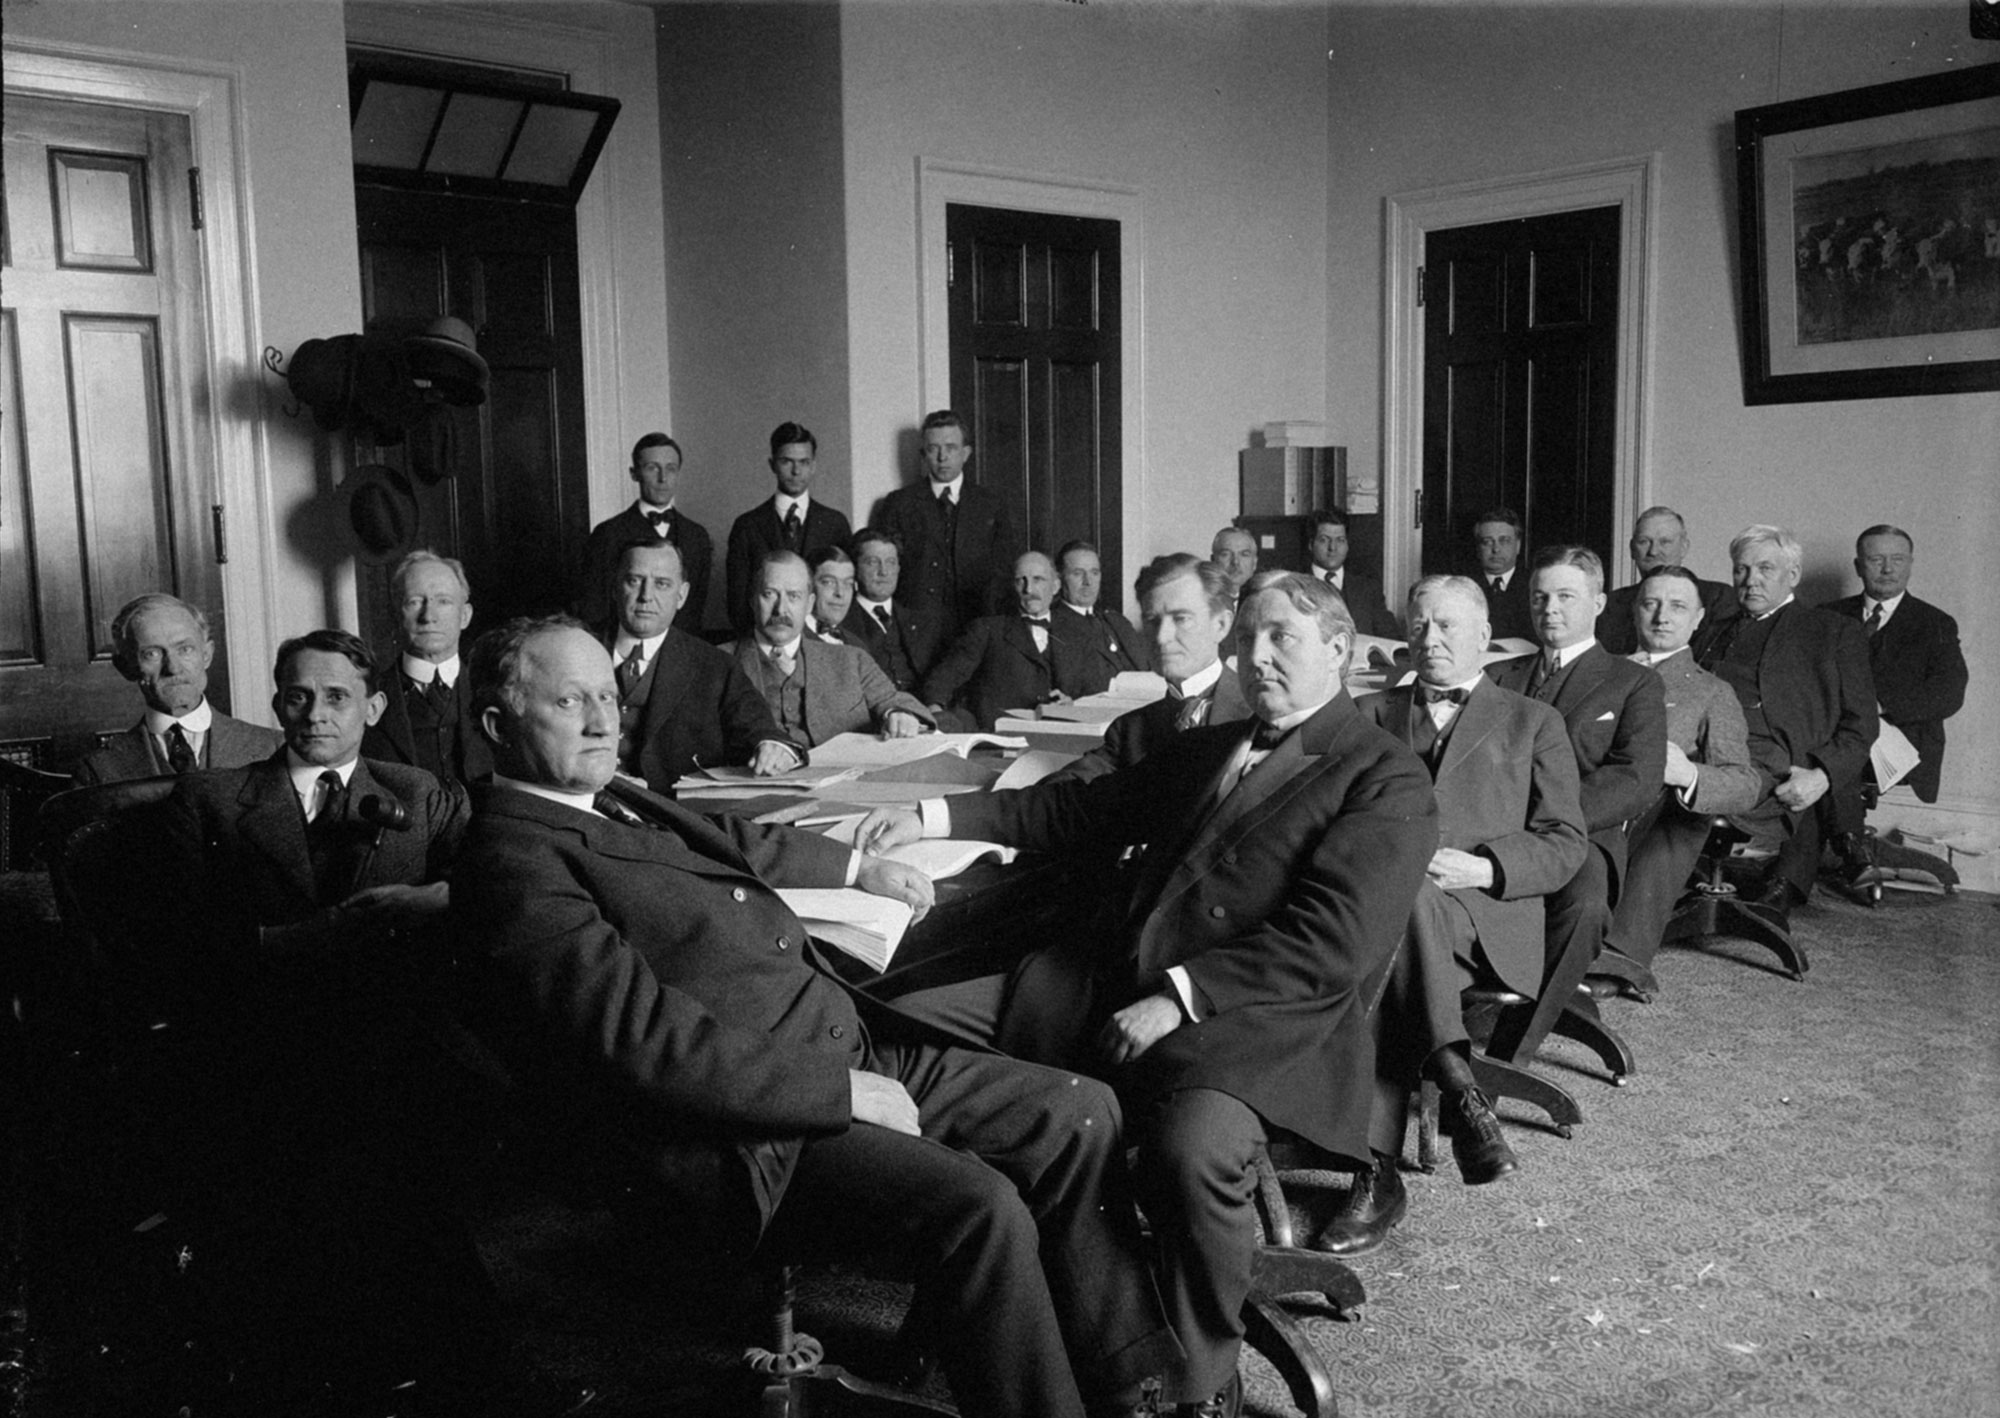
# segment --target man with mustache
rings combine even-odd
[[[1045,554],[1031,550],[1015,560],[1014,583],[1018,611],[1014,614],[986,616],[972,621],[924,680],[924,699],[936,714],[950,708],[971,719],[977,730],[991,731],[1001,714],[1050,702],[1064,702],[1088,691],[1093,673],[1075,644],[1054,633],[1049,609],[1058,583],[1054,566]]]

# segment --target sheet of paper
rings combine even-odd
[[[1920,760],[1920,755],[1903,732],[1887,720],[1882,720],[1870,756],[1878,785],[1885,792],[1913,771]]]
[[[1075,760],[1079,755],[1072,752],[1048,749],[1029,749],[1014,760],[993,784],[994,790],[1024,788],[1039,782]]]
[[[879,972],[887,967],[911,922],[912,908],[903,902],[853,889],[817,889],[787,888],[777,892],[814,937],[840,949]]]
[[[951,754],[964,758],[974,747],[988,746],[1017,749],[1025,746],[1024,742],[997,734],[975,733],[927,733],[904,739],[884,739],[871,734],[855,732],[834,736],[812,750],[813,766],[867,770],[901,765],[942,754]]]
[[[804,791],[819,790],[858,776],[861,770],[855,766],[829,765],[816,762],[773,775],[757,777],[749,767],[713,767],[685,776],[675,784],[675,792],[698,791],[716,786],[735,787],[755,787],[762,791],[793,789]]]
[[[1043,705],[1037,722],[1060,721],[1097,724],[1106,724],[1128,712],[1144,706],[1140,701],[1109,696],[1092,696],[1065,704]]]
[[[1167,692],[1166,680],[1159,673],[1150,671],[1122,671],[1115,675],[1108,690],[1109,694],[1150,702],[1164,697]]]

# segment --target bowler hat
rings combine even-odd
[[[419,508],[411,485],[405,474],[381,464],[361,465],[341,486],[347,494],[349,522],[367,558],[385,562],[414,546],[419,526]]]
[[[427,383],[446,403],[469,406],[485,402],[490,381],[489,366],[476,350],[473,330],[465,321],[448,315],[431,322],[420,335],[409,336],[404,343],[412,376],[421,383]]]
[[[355,357],[361,339],[358,335],[345,335],[328,339],[314,338],[303,342],[294,352],[285,370],[285,377],[294,396],[310,408],[319,427],[330,432],[342,428],[349,418],[355,387]]]

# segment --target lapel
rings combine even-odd
[[[688,690],[691,673],[686,633],[670,628],[651,667],[652,681],[647,702],[642,737],[649,744],[655,737],[660,727],[673,717]]]
[[[385,735],[402,759],[409,762],[415,762],[414,733],[409,716],[407,701],[408,685],[401,669],[400,656],[388,672],[389,684],[386,695],[387,705],[381,723]]]
[[[1451,729],[1433,781],[1441,787],[1447,778],[1480,743],[1500,727],[1505,717],[1505,700],[1501,697],[1509,692],[1483,677],[1475,686],[1469,700],[1461,709]],[[1407,741],[1408,707],[1406,701],[1402,724],[1391,731]]]
[[[1601,645],[1594,644],[1570,664],[1553,700],[1554,706],[1566,719],[1583,707],[1608,674],[1611,658]]]
[[[1032,664],[1036,670],[1046,675],[1049,665],[1049,656],[1038,650],[1027,621],[1017,612],[1006,616],[1002,634],[1005,641],[1018,654]],[[1052,625],[1049,630],[1053,647],[1054,631]]]
[[[306,841],[304,814],[290,779],[285,750],[280,748],[274,756],[249,767],[237,798],[237,830],[246,844],[266,857],[301,898],[317,902],[317,891]]]
[[[610,859],[644,865],[664,865],[699,874],[757,878],[729,838],[703,818],[635,785],[616,779],[608,790],[641,816],[668,826],[671,831],[656,831],[624,824],[509,788],[486,784],[475,791],[478,812],[521,820],[578,835],[589,850]]]
[[[160,755],[142,717],[140,721],[113,743],[119,776],[124,777],[142,777],[159,776],[172,772],[171,767]],[[212,755],[214,736],[212,725],[208,749]]]

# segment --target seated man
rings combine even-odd
[[[672,626],[674,615],[688,594],[677,549],[660,538],[629,544],[618,557],[615,619],[596,632],[616,661],[621,702],[618,770],[662,793],[696,768],[748,765],[758,776],[769,776],[801,765],[807,759],[804,747],[781,733],[757,687],[724,652]]]
[[[1730,547],[1738,614],[1705,628],[1694,644],[1697,661],[1733,687],[1744,710],[1752,759],[1776,782],[1772,795],[1734,820],[1760,842],[1776,849],[1772,870],[1758,900],[1784,911],[1808,899],[1819,869],[1822,827],[1814,806],[1829,793],[1854,795],[1878,729],[1877,700],[1863,627],[1849,618],[1798,604],[1793,592],[1801,573],[1803,550],[1796,538],[1781,526],[1753,525],[1737,535]]]
[[[1526,997],[1541,993],[1547,935],[1565,935],[1568,927],[1546,922],[1545,899],[1573,878],[1588,853],[1574,754],[1555,709],[1499,688],[1481,671],[1481,656],[1492,635],[1482,592],[1468,577],[1427,576],[1412,587],[1406,618],[1417,683],[1363,699],[1362,714],[1409,745],[1431,772],[1439,811],[1440,839],[1409,922],[1409,938],[1390,975],[1376,1021],[1378,1086],[1369,1139],[1375,1159],[1317,1243],[1334,1254],[1353,1255],[1376,1249],[1408,1209],[1396,1164],[1406,1127],[1408,1092],[1424,1079],[1440,1086],[1440,1117],[1451,1132],[1455,1159],[1467,1184],[1489,1184],[1519,1166],[1473,1076],[1461,1002],[1462,989],[1478,980],[1496,980]]]
[[[575,612],[586,623],[596,624],[612,617],[617,556],[623,547],[633,541],[657,537],[672,543],[680,553],[690,594],[674,621],[681,628],[698,635],[702,628],[713,557],[712,537],[704,527],[675,506],[677,489],[683,473],[683,450],[676,440],[661,431],[644,434],[634,445],[629,475],[640,491],[635,503],[593,528],[587,543]]]
[[[845,644],[830,644],[803,634],[811,595],[806,562],[789,551],[767,554],[754,579],[756,633],[735,643],[729,652],[738,671],[758,688],[782,735],[813,748],[840,733],[869,730],[893,738],[911,737],[936,726],[933,713],[911,695],[898,691],[865,653]]]
[[[1338,509],[1318,509],[1311,514],[1311,530],[1308,551],[1314,575],[1330,584],[1345,599],[1360,634],[1383,638],[1401,638],[1401,626],[1386,605],[1379,581],[1348,568],[1349,541],[1346,514]]]
[[[1116,927],[1031,958],[1013,978],[968,982],[941,1003],[988,1037],[1034,1033],[1058,1059],[1086,1059],[1126,1097],[1141,1155],[1136,1175],[1161,1253],[1167,1308],[1190,1361],[1181,1400],[1231,1412],[1256,1242],[1253,1160],[1273,1130],[1296,1135],[1338,1158],[1360,1158],[1367,1145],[1370,986],[1391,959],[1437,837],[1433,803],[1422,769],[1406,749],[1364,721],[1341,683],[1353,632],[1343,603],[1325,584],[1293,572],[1264,572],[1249,582],[1235,621],[1241,689],[1255,709],[1252,721],[1189,729],[1133,766],[1086,782],[1047,782],[1024,790],[926,800],[919,812],[880,810],[862,823],[860,842],[894,844],[922,836],[962,836],[1063,853],[1106,846],[1147,846],[1128,900],[1116,903]]]
[[[1657,505],[1642,512],[1635,522],[1629,545],[1640,580],[1610,592],[1595,629],[1599,643],[1613,655],[1630,655],[1639,644],[1634,632],[1635,604],[1644,580],[1661,568],[1681,566],[1691,544],[1683,518],[1671,508]],[[1730,585],[1695,577],[1704,619],[1712,621],[1734,614],[1735,598]]]
[[[1220,571],[1233,596],[1240,596],[1243,587],[1258,569],[1258,545],[1255,536],[1246,530],[1232,525],[1219,529],[1213,537],[1209,559]]]
[[[1695,663],[1688,645],[1704,615],[1700,582],[1683,567],[1667,564],[1641,581],[1634,611],[1641,650],[1630,658],[1656,672],[1665,686],[1668,741],[1663,786],[1652,806],[1627,828],[1627,869],[1606,940],[1606,952],[1649,968],[1672,912],[1716,817],[1749,811],[1774,786],[1750,759],[1743,711],[1730,687]],[[1594,994],[1624,989],[1618,977],[1601,976],[1592,981]]]
[[[838,627],[842,640],[868,652],[899,690],[915,693],[938,656],[942,613],[913,606],[899,599],[902,549],[895,533],[873,526],[856,533],[852,543],[858,588],[848,614]]]
[[[750,632],[754,610],[751,583],[762,556],[773,550],[789,550],[803,557],[826,546],[844,544],[852,532],[846,515],[815,497],[810,489],[816,472],[817,441],[809,429],[793,421],[780,424],[770,435],[768,464],[777,484],[773,496],[735,518],[728,536],[725,564],[726,606],[730,626],[741,634]]]
[[[1552,706],[1562,717],[1578,766],[1580,800],[1592,848],[1577,874],[1550,896],[1546,966],[1551,971],[1569,948],[1575,930],[1586,932],[1588,957],[1594,959],[1603,943],[1626,863],[1626,823],[1646,813],[1658,796],[1666,762],[1666,703],[1661,677],[1607,652],[1595,642],[1594,631],[1604,600],[1601,561],[1582,546],[1557,546],[1537,554],[1529,582],[1529,600],[1541,653],[1498,663],[1488,671],[1496,685]]]
[[[930,883],[918,872],[793,828],[711,821],[637,789],[611,794],[620,703],[610,659],[578,626],[556,620],[510,622],[475,645],[472,672],[483,727],[495,744],[496,778],[476,788],[474,821],[453,874],[452,926],[467,969],[475,1027],[600,1176],[654,1200],[682,1253],[698,1240],[734,1256],[871,1255],[893,1244],[915,1265],[919,1302],[942,1309],[934,1332],[961,1413],[1066,1418],[1131,1399],[1143,1377],[1172,1363],[1175,1348],[1156,1308],[1122,1168],[1119,1107],[1107,1088],[965,1047],[850,993],[771,886],[858,887],[928,907]]]
[[[846,644],[839,629],[851,609],[857,590],[856,567],[845,547],[831,546],[819,549],[805,558],[810,588],[804,634],[821,642],[832,644]]]
[[[1135,764],[1187,728],[1241,721],[1251,715],[1236,675],[1228,673],[1218,656],[1232,628],[1237,597],[1218,568],[1184,552],[1154,559],[1140,574],[1135,588],[1156,665],[1169,687],[1165,698],[1120,716],[1107,726],[1103,744],[1059,771],[1054,777],[1087,780]]]
[[[391,598],[397,618],[399,659],[396,671],[383,676],[384,711],[364,734],[363,750],[369,757],[419,766],[442,780],[464,786],[491,773],[491,757],[471,718],[469,695],[461,692],[460,640],[474,613],[462,564],[426,549],[411,552],[399,562],[390,577]]]
[[[283,741],[277,731],[245,723],[213,708],[206,698],[208,670],[214,658],[214,646],[204,614],[198,609],[166,593],[146,593],[125,604],[111,622],[113,662],[121,675],[138,686],[146,709],[140,721],[116,739],[82,757],[73,773],[77,787],[206,769],[233,768],[268,757]]]
[[[982,617],[972,621],[925,679],[923,698],[935,715],[953,708],[980,730],[991,731],[1002,713],[1075,698],[1090,679],[1090,670],[1073,644],[1053,635],[1048,609],[1057,583],[1053,565],[1044,554],[1030,550],[1016,561],[1013,574],[1019,613]]]
[[[1527,578],[1520,569],[1520,556],[1523,548],[1524,524],[1520,514],[1509,508],[1497,507],[1478,514],[1472,529],[1473,559],[1488,609],[1487,618],[1493,639],[1533,640],[1533,624],[1528,605]]]
[[[1051,631],[1071,644],[1086,672],[1077,692],[1090,695],[1108,689],[1114,677],[1121,672],[1146,670],[1152,668],[1143,639],[1120,611],[1099,607],[1103,572],[1097,549],[1086,541],[1072,540],[1060,549],[1055,563],[1061,590],[1050,611]]]

